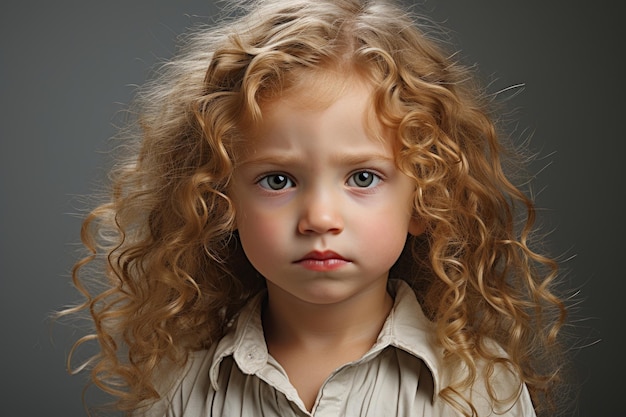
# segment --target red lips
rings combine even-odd
[[[295,263],[309,270],[316,271],[329,271],[338,269],[351,262],[351,261],[332,251],[311,251]]]
[[[336,259],[347,260],[340,255],[332,251],[328,250],[326,251],[312,251],[306,254],[302,259],[303,260],[308,259],[321,260]]]

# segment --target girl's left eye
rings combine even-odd
[[[368,188],[376,186],[381,180],[380,176],[370,171],[360,171],[351,175],[348,180],[347,183],[349,186],[363,188]]]

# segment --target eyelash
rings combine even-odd
[[[352,187],[362,188],[366,189],[375,187],[382,179],[380,175],[370,170],[360,170],[351,174],[348,179],[347,184]],[[363,181],[371,181],[367,185],[363,186],[358,185],[354,180],[362,174],[365,174],[367,178]],[[353,181],[354,185],[350,183]]]
[[[372,188],[379,184],[384,179],[377,173],[370,170],[360,170],[350,174],[346,183],[348,186],[352,187],[365,189]],[[255,182],[262,188],[271,191],[280,191],[287,188],[291,188],[295,186],[295,181],[287,175],[280,173],[275,173],[271,174],[265,175]],[[269,181],[273,179],[279,179],[279,183],[275,185],[279,188],[275,188]],[[364,185],[358,185],[357,181],[369,182]],[[356,179],[364,174],[366,178]]]
[[[288,176],[284,174],[278,173],[269,174],[262,177],[256,182],[261,188],[272,191],[279,191],[284,189],[293,187],[295,184],[293,180]],[[270,184],[269,180],[272,178],[279,178],[278,177],[282,178],[281,182],[290,183],[292,184],[288,187],[283,186],[279,188],[273,188]]]

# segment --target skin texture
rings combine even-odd
[[[263,318],[269,351],[283,366],[307,407],[311,409],[321,384],[334,369],[361,356],[372,346],[393,303],[386,291],[389,270],[398,258],[409,233],[418,234],[423,228],[412,216],[413,182],[396,168],[391,140],[372,138],[364,122],[370,110],[370,89],[362,83],[350,82],[336,100],[322,106],[305,105],[299,101],[297,92],[264,105],[262,122],[255,131],[241,164],[235,169],[231,194],[235,203],[237,224],[243,249],[252,264],[266,278],[268,289],[268,304]]]

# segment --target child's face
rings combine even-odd
[[[364,123],[369,105],[369,89],[357,83],[351,83],[344,94],[326,108],[304,106],[297,100],[284,98],[264,106],[263,123],[255,132],[241,164],[235,170],[231,194],[235,202],[237,226],[244,251],[252,264],[268,280],[268,285],[280,288],[282,292],[306,302],[321,304],[340,302],[369,289],[386,285],[389,270],[401,253],[408,232],[419,234],[420,226],[411,218],[414,182],[396,168],[391,143],[368,137]]]

